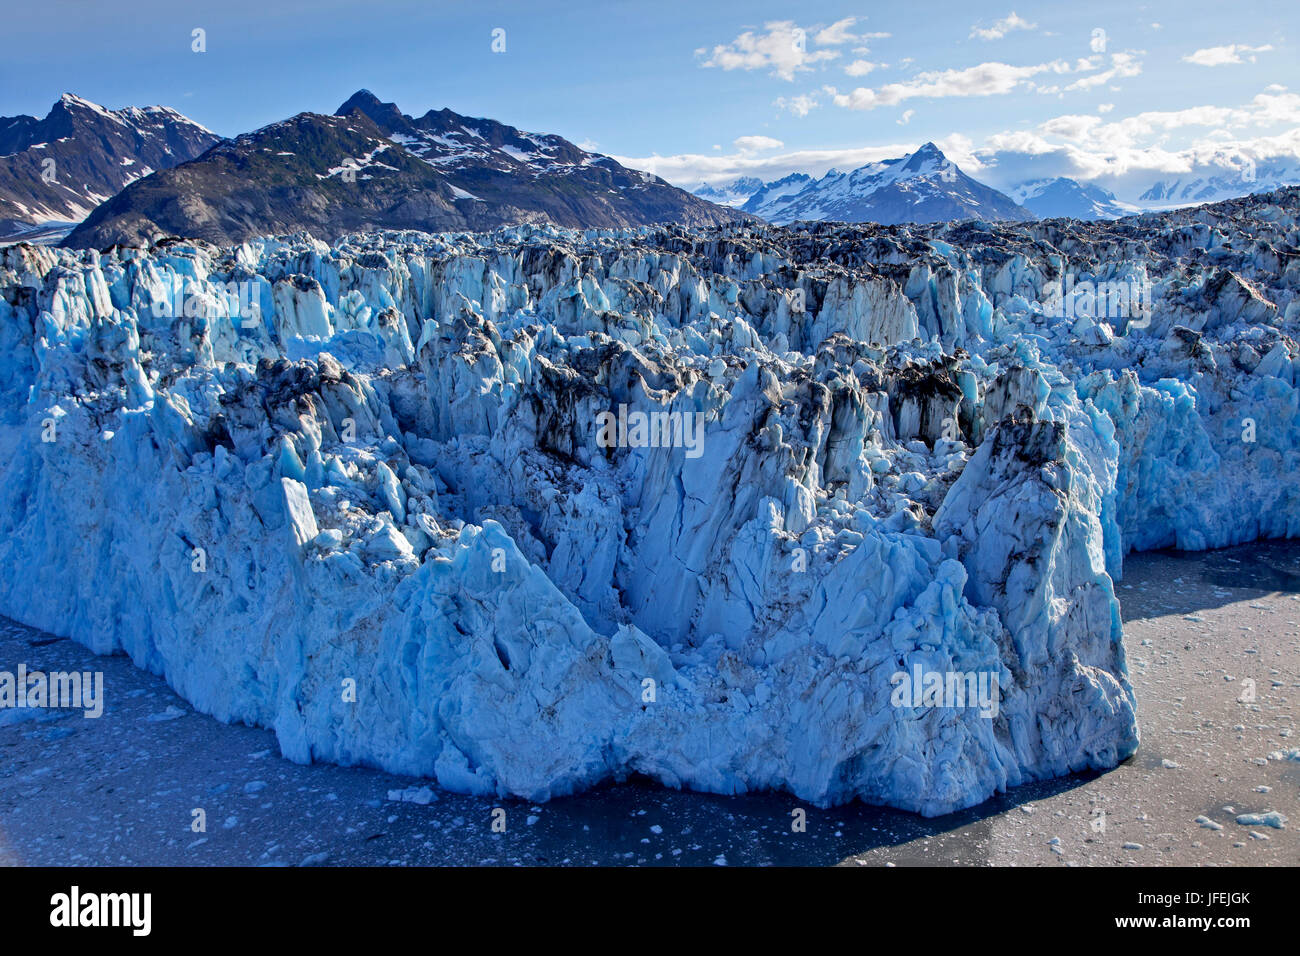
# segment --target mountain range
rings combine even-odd
[[[885,225],[970,219],[1023,220],[1038,218],[1115,219],[1142,211],[1214,201],[1300,182],[1300,163],[1292,159],[1254,163],[1230,155],[1214,156],[1185,175],[1156,181],[1131,203],[1096,185],[1061,177],[1026,181],[1000,190],[967,175],[932,142],[909,154],[816,178],[800,171],[768,183],[751,176],[687,191],[553,134],[530,133],[490,119],[471,118],[443,108],[415,118],[361,89],[330,115],[305,112],[227,141],[174,110],[159,106],[111,110],[67,93],[44,116],[0,117],[0,240],[54,241],[62,237],[65,245],[102,248],[115,243],[143,244],[169,234],[226,244],[261,235],[307,231],[328,241],[346,232],[388,228],[433,231],[479,231],[526,223],[589,228],[612,228],[670,223],[692,227],[759,219],[779,224],[803,220],[874,221]]]
[[[747,218],[738,211],[710,203],[648,173],[626,168],[610,157],[586,151],[559,136],[528,133],[492,120],[472,118],[445,109],[414,118],[362,89],[330,116],[306,112],[215,146],[200,157],[136,181],[102,205],[64,239],[64,245],[103,247],[116,243],[144,243],[161,235],[184,235],[226,245],[260,235],[308,231],[323,239],[368,229],[415,229],[427,231],[479,231],[523,223],[595,228],[636,226],[660,223],[706,226]]]
[[[1064,217],[1086,220],[1114,219],[1142,211],[1138,206],[1121,202],[1105,189],[1066,178],[1032,180],[1002,192],[967,175],[932,142],[900,158],[871,163],[847,173],[833,169],[819,179],[800,172],[766,183],[755,177],[742,177],[728,184],[703,184],[695,189],[696,194],[721,204],[733,206],[777,224],[803,220],[875,221],[882,224],[923,223],[960,219],[1011,220]]]
[[[966,175],[931,142],[900,158],[871,163],[847,173],[832,169],[819,179],[794,175],[757,191],[739,208],[777,225],[802,220],[871,221],[886,225],[908,222],[931,222],[975,218],[991,220],[1026,220],[1035,218],[1033,213],[1000,192]]]
[[[1292,157],[1258,162],[1246,160],[1231,154],[1221,154],[1210,158],[1216,161],[1200,164],[1186,175],[1158,180],[1140,196],[1140,201],[1153,208],[1165,208],[1221,201],[1249,193],[1267,192],[1281,187],[1300,184],[1300,162]]]
[[[1009,193],[1017,202],[1029,209],[1037,218],[1058,218],[1065,217],[1086,220],[1112,220],[1141,212],[1138,206],[1122,203],[1111,192],[1093,184],[1082,184],[1065,176],[1049,179],[1030,180],[1013,187]]]
[[[896,159],[870,163],[848,173],[832,169],[820,180],[800,171],[767,183],[751,175],[726,183],[702,183],[692,191],[713,202],[734,207],[779,224],[802,220],[874,221],[884,224],[935,222],[955,218],[1014,219],[1033,218],[1071,218],[1083,220],[1112,220],[1139,213],[1219,201],[1300,184],[1300,161],[1287,158],[1257,162],[1227,151],[1202,158],[1187,175],[1153,181],[1134,202],[1124,201],[1096,183],[1082,183],[1066,177],[1030,179],[1000,190],[968,177],[931,142],[914,152]]]
[[[221,140],[218,136],[174,110],[160,106],[111,110],[71,94],[64,94],[43,119],[27,115],[0,118],[0,239],[59,230],[85,218],[93,209],[137,179],[195,158]]]

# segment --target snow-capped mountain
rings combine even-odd
[[[1041,179],[1024,182],[1009,190],[1008,194],[1018,203],[1040,218],[1071,218],[1083,220],[1111,220],[1138,213],[1140,209],[1133,205],[1120,202],[1112,193],[1096,185],[1080,183],[1072,179],[1060,177],[1052,179]]]
[[[1064,177],[1029,179],[1001,191],[967,177],[932,144],[928,144],[909,156],[865,166],[846,174],[832,168],[821,180],[799,172],[766,184],[754,177],[742,177],[726,184],[702,184],[691,190],[699,197],[744,210],[779,225],[799,220],[876,221],[885,224],[967,218],[1072,218],[1086,221],[1111,220],[1142,213],[1226,200],[1300,184],[1300,161],[1290,158],[1256,162],[1240,155],[1216,154],[1185,176],[1126,186],[1127,201],[1100,185]]]
[[[1300,184],[1300,162],[1293,158],[1259,161],[1245,157],[1225,154],[1183,176],[1159,180],[1140,195],[1140,202],[1153,208],[1166,208],[1184,205],[1208,203],[1257,193],[1268,192],[1281,187]]]
[[[132,182],[148,174],[193,159],[221,140],[218,136],[174,110],[159,106],[111,110],[71,94],[65,94],[42,120],[29,115],[0,118],[0,238],[45,234],[84,219],[94,208]]]
[[[793,196],[814,182],[813,176],[803,173],[793,173],[782,178],[762,185],[741,206],[752,203],[755,207],[767,207],[786,197]],[[832,170],[828,175],[837,171]]]
[[[720,205],[735,207],[743,205],[751,196],[764,187],[763,181],[756,177],[741,177],[728,184],[714,185],[703,183],[689,190],[695,195]]]
[[[585,151],[559,136],[528,133],[489,119],[470,118],[445,109],[414,118],[362,89],[346,101],[333,116],[304,113],[227,142],[196,161],[144,178],[107,202],[65,240],[65,245],[102,247],[119,242],[144,243],[160,235],[181,235],[223,244],[256,236],[309,231],[322,239],[367,229],[484,230],[504,225],[542,223],[571,227],[622,227],[671,222],[700,227],[744,219],[744,215],[696,197],[649,173],[626,168],[610,157]]]
[[[914,153],[895,159],[868,164],[847,173],[832,169],[818,181],[799,173],[762,188],[740,207],[772,223],[783,224],[801,220],[824,220],[894,224],[910,222],[921,223],[976,218],[987,220],[1027,220],[1034,215],[1004,194],[967,176],[932,143],[927,143]]]

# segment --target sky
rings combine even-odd
[[[798,170],[816,175],[902,154],[933,140],[966,171],[1000,188],[1032,177],[1066,175],[1115,189],[1192,169],[1212,156],[1300,157],[1300,69],[1297,65],[1298,0],[1023,2],[779,2],[572,0],[562,3],[437,0],[227,0],[223,3],[137,0],[126,6],[90,0],[46,0],[39,4],[10,5],[5,18],[6,56],[0,66],[0,115],[43,114],[66,91],[107,106],[169,105],[222,135],[235,136],[302,111],[331,112],[360,87],[414,115],[442,107],[569,139],[686,187],[750,174],[768,181]]]

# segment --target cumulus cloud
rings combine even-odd
[[[797,73],[808,72],[840,56],[840,51],[831,48],[875,38],[889,37],[888,32],[852,33],[859,17],[846,17],[829,25],[799,26],[793,20],[770,21],[764,24],[762,32],[747,29],[729,43],[700,48],[695,51],[702,67],[713,67],[725,70],[766,70],[772,75],[791,82]],[[854,47],[854,53],[867,53],[867,47]]]
[[[877,69],[882,68],[884,64],[872,62],[862,59],[851,61],[844,69],[845,73],[850,76],[856,77],[865,75]]]
[[[814,42],[819,45],[839,45],[850,42],[854,42],[859,39],[857,35],[849,32],[850,28],[856,23],[858,18],[854,17],[846,17],[817,32],[814,36]]]
[[[1062,176],[1097,183],[1121,195],[1135,197],[1155,176],[1210,175],[1236,169],[1246,160],[1262,162],[1273,158],[1300,159],[1300,94],[1259,94],[1249,102],[1235,108],[1204,105],[1179,110],[1142,112],[1110,123],[1090,115],[1064,115],[1047,120],[1032,130],[1009,131],[988,137],[983,146],[974,151],[974,165],[966,171],[1000,189],[1028,179]],[[1164,142],[1170,131],[1204,128],[1199,139],[1193,139],[1183,148],[1171,149]],[[1271,136],[1262,132],[1282,125],[1291,127]]]
[[[1025,180],[1063,176],[1109,188],[1123,199],[1134,199],[1157,178],[1230,172],[1248,159],[1262,164],[1274,158],[1300,164],[1300,93],[1264,92],[1237,106],[1200,105],[1177,110],[1147,111],[1113,120],[1091,113],[1070,113],[1049,118],[1032,128],[1008,130],[986,137],[978,146],[960,134],[934,140],[965,172],[997,188],[1006,189]],[[771,181],[798,171],[820,177],[830,168],[849,169],[903,155],[918,148],[916,142],[848,149],[807,149],[784,152],[767,137],[739,137],[727,154],[614,158],[631,167],[649,170],[679,185],[726,184],[743,175]],[[1171,133],[1184,133],[1180,149],[1167,145]],[[905,126],[915,113],[908,109],[897,122]]]
[[[1208,67],[1236,64],[1241,64],[1246,62],[1255,63],[1257,59],[1256,54],[1271,51],[1273,47],[1267,44],[1254,47],[1241,44],[1230,44],[1221,46],[1200,49],[1181,58],[1186,62]]]
[[[820,105],[819,101],[815,93],[801,94],[789,97],[778,97],[772,104],[779,109],[800,117],[805,116]]]
[[[1044,122],[1038,128],[1043,134],[1054,135],[1070,141],[1081,141],[1089,137],[1103,121],[1098,116],[1086,115],[1063,115]]]
[[[915,114],[915,110],[909,109],[903,112],[898,120],[896,121],[898,125],[907,125]]]
[[[1126,149],[1113,153],[1104,153],[1070,144],[1012,142],[1015,137],[977,151],[979,165],[963,169],[990,185],[1002,189],[1027,180],[1062,176],[1097,184],[1117,194],[1120,198],[1136,199],[1155,179],[1199,175],[1224,175],[1240,169],[1246,161],[1261,163],[1276,159],[1294,164],[1300,157],[1300,128],[1275,136],[1222,141],[1212,136],[1185,149],[1173,150],[1157,145]]]
[[[1033,30],[1037,28],[1037,24],[1029,22],[1012,11],[1007,17],[997,21],[989,28],[981,28],[977,25],[972,26],[969,38],[979,38],[987,41],[1005,37],[1008,33],[1018,30]]]
[[[630,157],[614,156],[617,161],[630,168],[645,170],[661,177],[676,185],[693,187],[701,182],[720,186],[742,176],[755,176],[765,181],[776,180],[795,172],[804,172],[819,178],[832,168],[853,169],[866,164],[903,155],[916,149],[920,143],[902,143],[882,146],[837,149],[809,149],[763,155],[737,151],[729,154],[684,154],[669,156]]]
[[[696,51],[697,56],[704,58],[700,66],[720,68],[724,70],[767,70],[773,75],[792,82],[796,72],[810,71],[814,64],[837,58],[840,53],[832,50],[809,50],[808,31],[791,21],[771,21],[764,25],[765,33],[745,31],[728,44],[715,45],[711,50],[702,48]]]
[[[1016,66],[999,62],[988,62],[964,69],[923,72],[906,81],[888,84],[877,88],[858,88],[849,93],[836,95],[833,100],[837,106],[858,110],[869,110],[884,106],[892,106],[911,98],[937,98],[999,95],[1008,93],[1035,76],[1046,72],[1065,73],[1070,71],[1070,65],[1062,60],[1038,65]]]
[[[748,135],[737,138],[732,142],[737,151],[743,154],[748,154],[781,148],[785,144],[780,140],[766,135]]]
[[[1132,53],[1120,52],[1111,55],[1111,64],[1110,69],[1084,77],[1069,84],[1065,87],[1065,91],[1076,91],[1092,89],[1112,82],[1119,79],[1126,78],[1138,75],[1142,72],[1142,64]]]

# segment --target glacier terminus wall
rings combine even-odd
[[[673,786],[727,794],[778,788],[819,806],[859,800],[935,815],[970,806],[1025,781],[1115,766],[1140,744],[1115,586],[1130,550],[1203,549],[1299,533],[1300,192],[1287,190],[1207,207],[1109,222],[682,228],[578,232],[528,227],[487,234],[358,233],[329,246],[302,234],[222,248],[182,240],[96,252],[18,245],[0,249],[0,614],[149,668],[205,714],[275,729],[284,756],[425,776],[454,791],[544,800],[638,773]]]

